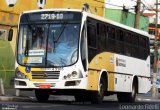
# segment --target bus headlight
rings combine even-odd
[[[79,74],[75,71],[74,71],[71,73],[72,77],[75,77]]]
[[[71,78],[71,74],[69,74],[68,73],[67,78]]]
[[[67,76],[64,76],[63,79],[67,79]]]
[[[82,72],[80,71],[76,72],[78,71],[73,71],[73,72],[68,74],[63,77],[63,79],[72,79],[79,78],[83,78]]]
[[[15,73],[16,77],[16,78],[23,79],[28,79],[28,77],[23,73],[19,71],[16,71],[16,75]]]

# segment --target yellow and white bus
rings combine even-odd
[[[47,101],[50,95],[58,94],[71,95],[75,96],[75,101],[90,101],[94,103],[100,103],[103,101],[103,97],[107,95],[116,94],[119,101],[123,101],[134,102],[137,93],[147,93],[150,89],[150,70],[149,41],[148,34],[144,32],[106,19],[80,10],[72,9],[44,9],[42,10],[29,11],[21,14],[18,28],[17,51],[15,87],[16,89],[25,90],[35,90],[35,94],[38,101]],[[11,40],[12,32],[10,29],[9,40]]]

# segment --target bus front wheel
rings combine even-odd
[[[103,77],[101,77],[99,85],[99,90],[95,92],[92,92],[91,95],[91,102],[95,104],[101,104],[103,100],[105,91],[106,89],[106,79]]]
[[[44,102],[48,101],[50,94],[51,93],[47,90],[40,89],[36,89],[35,92],[36,99],[40,102]]]

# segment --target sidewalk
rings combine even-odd
[[[0,96],[0,101],[29,101],[34,100],[30,97],[26,97],[22,96],[16,97],[18,96]]]
[[[157,90],[157,97],[155,98],[152,97],[152,95],[151,91],[146,94],[138,94],[137,97],[137,101],[141,101],[152,102],[160,102],[160,92],[159,94]]]
[[[20,91],[20,96],[16,96],[16,90],[14,89],[5,89],[5,95],[1,95],[0,93],[0,101],[29,101],[33,100],[34,95],[33,92],[34,91]]]

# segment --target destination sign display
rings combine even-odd
[[[54,12],[48,11],[50,12],[38,12],[30,13],[26,13],[21,16],[20,23],[24,23],[37,22],[44,22],[48,21],[46,22],[55,21],[62,21],[64,20],[67,21],[65,20],[70,21],[80,21],[82,17],[82,14],[79,12]]]
[[[52,19],[50,20],[55,20],[55,19],[59,20],[64,19],[64,17],[63,13],[59,13],[57,14],[41,14],[41,20]],[[70,19],[73,19],[73,13],[70,17]],[[69,16],[69,15],[68,14],[68,16]]]

